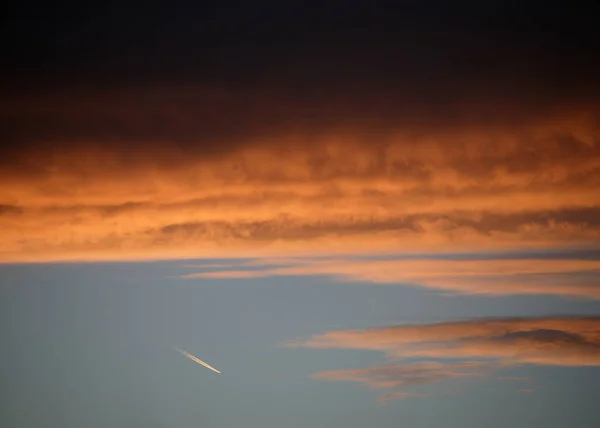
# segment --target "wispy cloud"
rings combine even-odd
[[[287,345],[293,347],[368,349],[382,351],[396,357],[467,358],[478,358],[498,360],[507,363],[526,363],[571,366],[593,366],[600,365],[600,317],[567,317],[557,318],[489,319],[411,326],[400,326],[380,329],[335,331],[315,336],[306,341],[293,342]]]
[[[470,362],[455,364],[444,364],[436,362],[427,362],[419,364],[390,365],[351,370],[336,370],[319,372],[311,376],[316,379],[336,381],[349,381],[361,383],[373,389],[395,388],[405,386],[437,383],[445,380],[475,376],[481,375],[484,369],[489,368],[488,364]]]
[[[287,347],[355,349],[380,351],[395,359],[416,359],[422,361],[417,363],[407,363],[354,370],[335,370],[318,373],[313,376],[317,379],[355,381],[373,388],[402,388],[410,385],[430,383],[457,378],[479,375],[502,368],[529,364],[573,367],[600,366],[600,317],[564,317],[560,318],[527,318],[481,319],[433,324],[409,325],[361,330],[332,331],[303,340],[286,343]],[[526,392],[532,388],[522,388]]]
[[[532,258],[514,254],[507,258],[492,257],[475,259],[450,259],[437,257],[421,258],[372,259],[340,258],[305,258],[274,260],[257,260],[228,266],[223,269],[213,269],[207,268],[203,271],[181,275],[185,278],[252,278],[272,276],[326,276],[339,281],[361,281],[392,284],[407,284],[458,293],[492,295],[525,294],[542,294],[576,296],[596,299],[600,298],[600,260],[591,259],[587,260],[568,258],[544,257]]]

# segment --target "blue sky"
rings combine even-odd
[[[314,373],[337,370],[357,370],[389,364],[384,353],[366,349],[319,349],[282,347],[283,343],[329,332],[403,325],[418,325],[463,320],[521,317],[594,316],[600,312],[598,300],[549,296],[509,296],[449,295],[421,287],[360,282],[335,282],[316,276],[289,276],[243,279],[180,279],[190,261],[131,263],[2,265],[1,338],[3,345],[1,398],[3,427],[98,427],[287,426],[396,426],[400,423],[415,427],[596,426],[600,416],[597,405],[599,368],[535,364],[518,364],[478,375],[392,389],[415,394],[383,403],[377,399],[388,391],[357,383],[313,378]],[[222,371],[220,376],[173,351],[173,346],[181,347]],[[400,365],[419,363],[419,357],[401,361]],[[215,264],[205,260],[193,264]]]

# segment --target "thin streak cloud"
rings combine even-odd
[[[221,372],[203,361],[191,354],[184,350],[174,347],[173,349],[185,356],[191,360],[215,372],[221,374]]]

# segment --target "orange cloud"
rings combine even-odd
[[[325,275],[341,281],[361,281],[394,284],[407,284],[457,293],[491,295],[526,294],[541,294],[575,296],[600,300],[600,260],[559,259],[554,258],[470,259],[442,259],[438,258],[418,259],[413,258],[380,260],[376,259],[365,260],[346,258],[330,258],[326,259],[304,258],[306,259],[257,260],[215,269],[204,267],[207,271],[182,275],[183,278],[251,278],[271,276],[294,276]]]
[[[420,364],[400,365],[392,365],[350,370],[336,370],[319,372],[312,375],[314,379],[333,381],[343,381],[356,382],[375,390],[385,389],[392,390],[379,396],[378,402],[384,403],[389,401],[413,397],[424,397],[424,394],[400,390],[396,388],[416,387],[422,385],[437,383],[450,380],[476,376],[480,376],[490,369],[489,365],[478,363],[469,363],[447,364],[435,362],[425,362]]]
[[[340,381],[351,381],[363,383],[373,389],[386,388],[392,388],[405,385],[435,383],[450,378],[456,378],[479,375],[479,370],[486,365],[480,364],[468,363],[456,364],[445,364],[434,362],[421,363],[423,364],[381,366],[364,369],[327,371],[316,373],[312,377],[316,379]]]
[[[506,367],[527,364],[580,367],[585,366],[600,366],[600,317],[564,317],[560,318],[532,318],[486,319],[418,325],[404,325],[393,327],[362,330],[333,331],[303,340],[286,343],[287,347],[356,349],[380,351],[395,359],[417,359],[422,361],[417,363],[384,366],[353,370],[336,370],[321,372],[312,376],[318,379],[358,382],[375,389],[384,388],[403,388],[407,386],[446,381],[450,379],[480,375]],[[405,391],[399,390],[399,397],[403,399]],[[531,392],[525,388],[521,391]]]
[[[481,359],[492,360],[510,364],[536,364],[570,366],[600,366],[600,317],[573,317],[571,318],[550,318],[490,319],[411,326],[411,325],[364,330],[335,331],[315,336],[306,341],[291,342],[287,346],[293,347],[330,348],[378,350],[398,358],[419,357],[449,359]]]
[[[464,108],[454,121],[440,119],[419,107],[386,111],[381,120],[359,120],[364,108],[327,107],[323,100],[302,106],[286,101],[263,102],[271,96],[253,97],[249,107],[226,91],[191,88],[187,90],[122,93],[4,101],[0,106],[0,115],[15,127],[5,137],[20,143],[14,151],[1,153],[0,174],[3,184],[0,190],[0,260],[10,262],[52,260],[103,260],[328,254],[335,253],[460,251],[560,247],[595,245],[600,242],[600,131],[595,124],[598,112],[586,106],[535,114],[523,111],[519,115],[506,108],[480,115],[476,107]],[[285,118],[301,117],[300,112],[326,118],[326,124]]]

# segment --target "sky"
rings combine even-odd
[[[0,426],[5,427],[261,427],[597,427],[600,419],[600,228],[600,47],[594,28],[597,6],[565,2],[367,1],[259,1],[104,2],[100,4],[18,2],[5,11],[0,28],[0,292]]]

